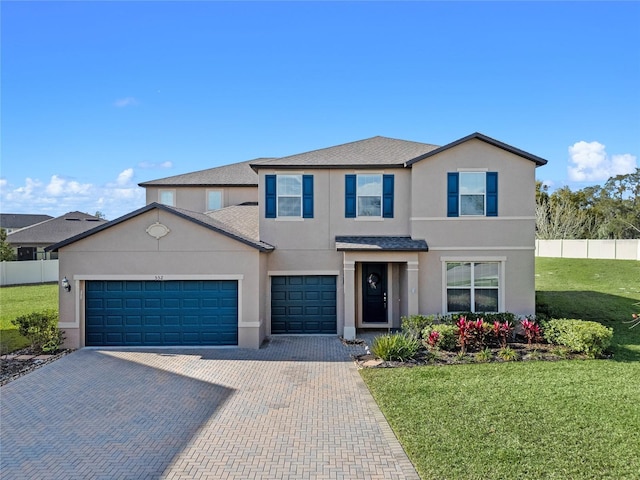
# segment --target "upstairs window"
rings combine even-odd
[[[175,206],[175,190],[160,190],[159,193],[159,203],[169,206]]]
[[[222,194],[223,192],[220,190],[207,190],[207,211],[212,211],[220,209],[223,207]]]
[[[447,216],[451,217],[466,216],[497,216],[498,204],[498,176],[497,172],[449,172],[447,179]]]
[[[392,218],[394,205],[394,175],[370,174],[350,174],[345,176],[345,218],[381,218]]]
[[[313,218],[313,175],[288,175],[265,175],[265,212],[266,218]]]

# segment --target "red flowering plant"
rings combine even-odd
[[[458,344],[461,349],[461,353],[465,353],[468,344],[471,338],[471,330],[473,322],[467,320],[465,316],[461,316],[456,323],[458,339]]]
[[[433,348],[435,348],[440,338],[440,332],[436,331],[432,331],[429,335],[427,341],[428,345]]]
[[[526,319],[521,320],[521,324],[524,331],[525,336],[527,340],[528,345],[530,345],[535,341],[539,341],[541,336],[541,331],[540,326],[533,321]]]
[[[487,332],[488,334],[489,329],[485,327],[484,318],[480,318],[475,321],[468,322],[469,328],[470,340],[474,347],[481,349],[485,347],[485,339]]]
[[[494,321],[492,331],[493,336],[494,336],[502,348],[506,348],[509,337],[513,328],[512,324],[507,321],[504,322]]]

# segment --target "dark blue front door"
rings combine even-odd
[[[271,280],[271,334],[337,334],[336,297],[336,276],[306,276],[274,276]]]
[[[238,313],[238,298],[237,281],[90,281],[86,282],[85,337],[87,346],[220,345],[237,345]]]

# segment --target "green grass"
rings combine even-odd
[[[46,309],[51,309],[58,310],[58,284],[49,284],[6,287],[0,288],[0,341],[2,348],[9,352],[30,345],[27,339],[18,334],[17,329],[11,322],[16,317],[36,311],[40,311]]]
[[[613,360],[543,362],[519,362],[388,369],[364,369],[361,374],[423,479],[637,479],[640,465],[640,326],[633,329],[623,322],[631,319],[631,313],[640,310],[634,303],[640,301],[640,263],[631,261],[581,260],[538,258],[537,262],[536,283],[539,299],[547,303],[560,316],[595,320],[614,328]]]

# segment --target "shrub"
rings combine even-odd
[[[492,329],[492,333],[497,342],[499,343],[500,347],[505,348],[507,345],[507,343],[513,329],[512,323],[506,321],[502,322],[495,320]]]
[[[435,324],[425,328],[422,333],[422,337],[425,339],[429,339],[432,333],[438,332],[438,338],[434,346],[437,348],[444,350],[451,351],[455,350],[457,343],[457,335],[455,326],[446,324]]]
[[[396,333],[379,336],[374,339],[371,346],[371,352],[378,357],[386,361],[404,361],[413,357],[417,352],[420,346],[419,340],[409,335],[402,333]]]
[[[426,327],[433,324],[436,317],[435,315],[431,315],[427,316],[423,315],[413,315],[402,317],[402,331],[407,334],[412,336],[415,338],[420,338],[423,331]]]
[[[520,322],[524,331],[525,337],[527,338],[527,342],[530,346],[534,341],[539,341],[541,334],[541,330],[539,325],[533,321],[528,319],[524,319]]]
[[[54,352],[59,350],[64,340],[63,333],[58,327],[58,313],[54,310],[49,309],[39,312],[35,312],[15,318],[11,322],[18,327],[19,334],[27,338],[31,343],[31,347],[36,353],[45,352]]]
[[[573,319],[552,319],[545,323],[544,337],[548,342],[569,347],[573,352],[583,353],[593,358],[600,356],[608,348],[611,343],[613,333],[613,329],[604,326],[596,322]]]
[[[507,361],[514,361],[518,360],[519,356],[517,351],[507,346],[508,347],[501,348],[498,352],[497,354],[502,360]]]
[[[492,351],[490,348],[486,347],[484,349],[476,353],[475,353],[474,357],[476,361],[480,363],[484,363],[489,362],[492,358]]]

